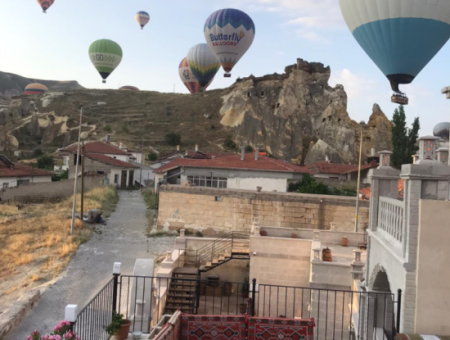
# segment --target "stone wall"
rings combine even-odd
[[[336,230],[345,230],[352,229],[355,213],[356,198],[347,197],[312,195],[289,193],[256,192],[252,191],[173,186],[162,186],[160,192],[158,223],[158,229],[166,229],[173,230],[183,228],[195,230],[206,230],[213,232],[207,236],[212,236],[216,233],[222,233],[230,231],[250,231],[252,223],[256,222],[261,226],[272,226],[299,229],[315,229],[330,230],[330,224],[334,223]],[[360,202],[360,228],[367,225],[369,212],[368,202]]]
[[[43,183],[36,183],[8,189],[0,195],[2,202],[13,200],[15,196],[22,196],[35,197],[40,196],[51,197],[55,196],[62,197],[68,197],[73,194],[74,184],[74,179],[69,180],[65,180],[57,182]],[[85,191],[88,191],[96,187],[101,186],[104,176],[88,176],[90,177],[85,177],[84,182]],[[81,190],[81,180],[78,178],[77,185],[78,190]]]

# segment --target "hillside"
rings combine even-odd
[[[330,68],[318,63],[309,63],[299,59],[298,64],[287,67],[284,74],[240,79],[229,88],[192,95],[141,91],[137,92],[126,92],[114,90],[81,90],[61,92],[51,91],[43,95],[28,97],[23,96],[10,101],[8,109],[0,114],[0,149],[5,151],[22,150],[32,150],[38,147],[50,152],[77,140],[80,104],[91,108],[86,111],[82,129],[82,139],[97,139],[109,134],[112,141],[125,143],[130,148],[139,146],[142,139],[147,152],[152,148],[162,153],[174,149],[163,141],[167,132],[175,132],[181,135],[183,149],[192,149],[196,143],[205,151],[216,151],[222,149],[224,140],[229,136],[239,145],[251,145],[264,148],[278,158],[299,163],[307,163],[324,159],[327,154],[334,162],[354,163],[357,157],[360,128],[347,114],[347,96],[343,87],[339,85],[334,88],[329,86]],[[370,120],[364,128],[364,154],[369,155],[372,147],[378,151],[391,148],[391,124],[378,106],[375,104]]]
[[[24,77],[14,74],[10,73],[0,72],[0,96],[10,97],[13,96],[19,96],[23,94],[23,91],[26,86],[31,83],[40,83],[46,86],[51,90],[56,91],[66,91],[70,90],[83,89],[83,86],[79,85],[77,81],[57,81],[36,79],[32,79]]]

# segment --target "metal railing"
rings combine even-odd
[[[107,340],[108,336],[104,329],[110,322],[114,310],[133,322],[129,332],[150,333],[151,329],[167,314],[171,314],[179,309],[184,313],[206,315],[240,315],[244,314],[261,317],[315,319],[316,327],[314,333],[314,340],[374,339],[382,328],[383,337],[388,340],[393,339],[400,326],[401,294],[400,289],[396,298],[392,293],[378,292],[337,290],[257,284],[256,279],[252,280],[252,284],[210,280],[187,279],[180,277],[167,278],[125,275],[115,275],[78,315],[74,329],[83,340]]]
[[[73,329],[82,340],[108,340],[109,336],[104,329],[104,327],[109,325],[112,319],[114,294],[115,282],[115,278],[112,278],[89,303],[79,312],[75,323]]]
[[[394,294],[382,292],[353,291],[307,288],[270,285],[260,284],[255,295],[255,315],[259,317],[315,319],[316,327],[314,333],[314,339],[330,339],[334,340],[353,339],[374,339],[375,328],[384,328],[385,339],[393,339],[400,324],[399,313],[401,309],[401,291],[399,291],[396,302]],[[397,324],[395,320],[395,304],[397,304]]]
[[[405,206],[403,201],[398,200],[386,197],[380,197],[379,204],[378,227],[399,242],[402,243],[404,239],[403,233],[404,229],[404,208]]]
[[[224,235],[201,248],[195,251],[195,263],[198,268],[204,263],[211,262],[218,257],[227,254],[231,254],[233,249],[241,248],[238,244],[239,241],[244,241],[249,239],[250,233],[233,231]]]

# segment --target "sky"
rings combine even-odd
[[[340,13],[338,0],[199,0],[191,1],[171,0],[167,1],[145,0],[56,0],[53,6],[44,14],[35,0],[3,1],[0,13],[1,40],[0,57],[0,70],[32,78],[59,80],[76,80],[85,87],[105,89],[128,85],[136,86],[143,90],[166,92],[189,93],[178,77],[178,65],[192,45],[205,42],[203,31],[204,22],[211,13],[222,8],[237,8],[251,15],[256,27],[256,35],[252,46],[232,71],[233,78],[223,78],[221,69],[209,89],[229,87],[237,78],[252,74],[256,76],[283,72],[285,66],[295,64],[298,57],[311,62],[321,62],[331,67],[330,85],[343,84],[348,96],[348,111],[351,118],[357,121],[368,121],[374,103],[378,103],[390,120],[397,105],[390,102],[391,89],[387,79],[359,46],[350,33]],[[450,120],[450,103],[441,92],[442,87],[450,86],[450,43],[447,44],[416,79],[412,85],[401,86],[401,90],[409,95],[410,103],[406,108],[408,122],[412,123],[414,117],[421,117],[421,135],[431,134],[436,123]],[[88,56],[88,48],[93,41],[104,38],[113,40],[121,45],[124,52],[122,63],[108,79],[107,84],[103,84]],[[142,32],[134,18],[135,13],[141,10],[147,11],[151,17],[151,21]]]

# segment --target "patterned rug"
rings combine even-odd
[[[181,327],[180,340],[239,340],[243,340],[247,337],[246,322],[246,316],[217,316],[195,315],[189,315],[183,314],[181,318]]]
[[[314,335],[313,331],[315,326],[314,319],[305,320],[281,318],[262,318],[252,317],[249,319],[248,334],[248,340],[314,340]]]

